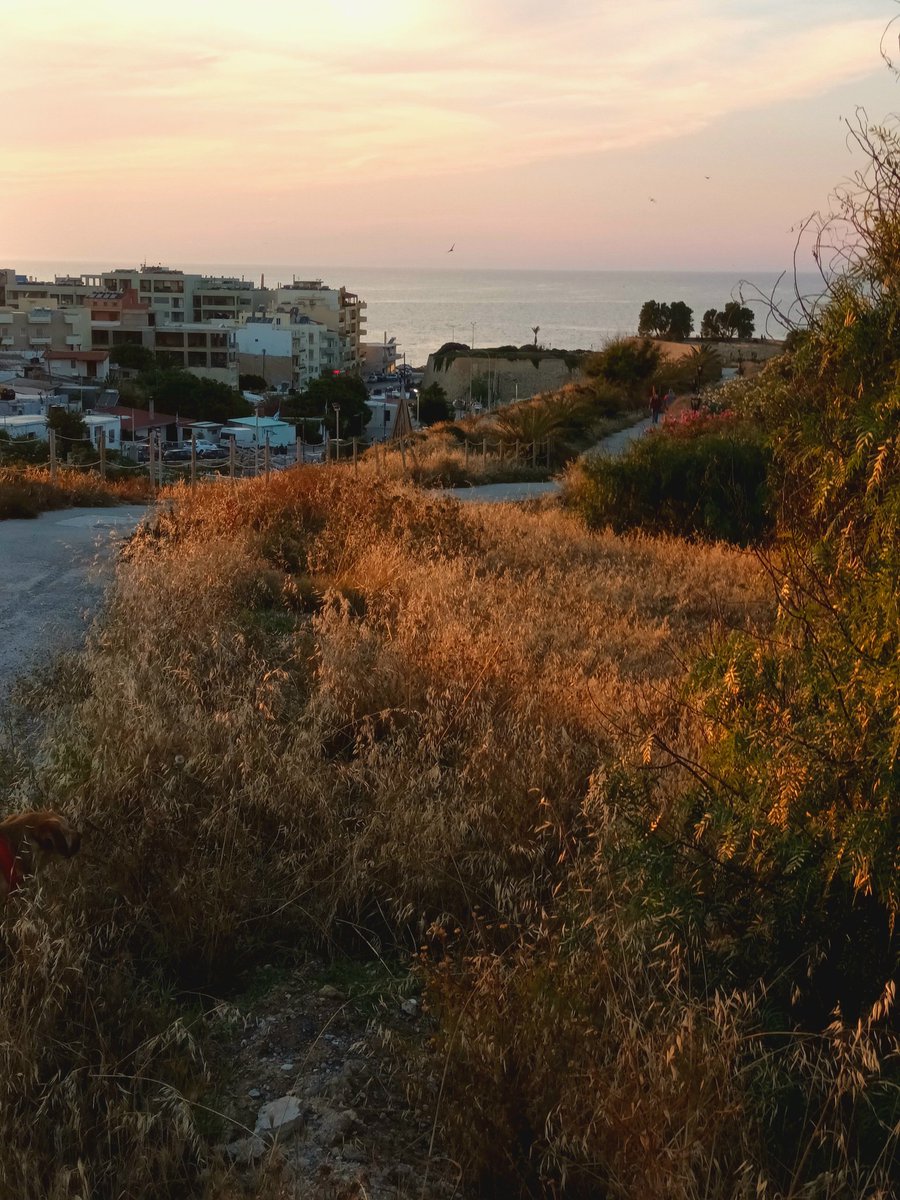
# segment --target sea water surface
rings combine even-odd
[[[235,275],[270,287],[296,279],[320,279],[331,287],[345,286],[367,302],[366,340],[375,343],[394,336],[408,363],[421,366],[430,353],[449,340],[482,346],[533,344],[538,325],[537,342],[547,348],[598,349],[613,336],[636,333],[640,309],[645,300],[684,301],[693,309],[696,330],[706,309],[721,309],[729,300],[739,300],[755,310],[757,336],[783,337],[784,329],[764,298],[773,296],[779,308],[803,323],[796,296],[817,296],[823,288],[819,276],[785,274],[778,284],[778,273],[762,271],[730,272],[480,270],[446,267],[440,269],[360,268],[322,264],[173,263],[167,264],[190,272]],[[40,278],[108,269],[112,264],[101,262],[16,263],[16,270]]]

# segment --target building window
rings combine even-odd
[[[227,353],[210,353],[210,363],[211,367],[220,368],[227,368],[228,364],[228,357]]]

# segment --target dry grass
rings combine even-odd
[[[40,512],[75,506],[104,506],[119,503],[145,503],[151,499],[151,486],[147,478],[141,475],[119,480],[108,479],[104,481],[94,472],[60,468],[54,479],[47,467],[25,466],[0,468],[0,519],[36,517]]]
[[[438,1133],[467,1166],[470,1180],[510,1191],[597,1183],[621,1196],[731,1195],[739,1174],[733,1130],[743,1128],[742,1152],[761,1154],[742,1082],[753,1004],[735,995],[696,1005],[654,920],[630,916],[628,896],[603,883],[602,848],[620,819],[607,810],[601,780],[617,754],[615,729],[668,718],[686,661],[718,623],[767,620],[764,584],[752,557],[722,547],[586,533],[562,511],[461,507],[388,482],[354,480],[351,471],[306,469],[263,480],[172,492],[173,509],[135,539],[120,566],[107,613],[82,657],[30,696],[47,729],[37,756],[9,763],[10,805],[50,796],[85,826],[88,850],[58,886],[14,900],[0,925],[5,942],[0,1173],[25,1197],[90,1197],[215,1195],[197,1173],[205,1157],[192,1115],[202,1080],[159,988],[228,989],[245,966],[305,947],[428,945],[425,964],[443,1058],[424,1072],[447,1073],[436,1112]],[[476,1137],[472,1108],[485,1114]]]

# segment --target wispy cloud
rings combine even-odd
[[[791,103],[878,70],[884,5],[876,0],[790,5],[763,0],[752,6],[725,0],[635,0],[630,4],[601,5],[591,0],[458,0],[453,6],[418,0],[320,0],[314,5],[278,0],[254,6],[240,0],[156,0],[152,8],[106,0],[33,0],[4,13],[4,68],[0,75],[0,105],[11,116],[0,123],[0,145],[7,187],[21,193],[58,183],[96,196],[115,189],[168,203],[179,190],[204,187],[219,195],[239,195],[263,181],[270,197],[313,186],[361,187],[372,168],[400,182],[420,177],[453,180],[476,171],[500,171],[637,150],[703,130],[733,115],[779,105],[789,121]]]

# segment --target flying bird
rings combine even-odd
[[[455,247],[455,241],[451,246],[447,252],[447,253],[451,253],[454,251]]]
[[[709,175],[705,175],[704,177],[706,180],[710,180],[711,177]]]
[[[657,203],[656,199],[652,197],[649,198],[650,203]]]

